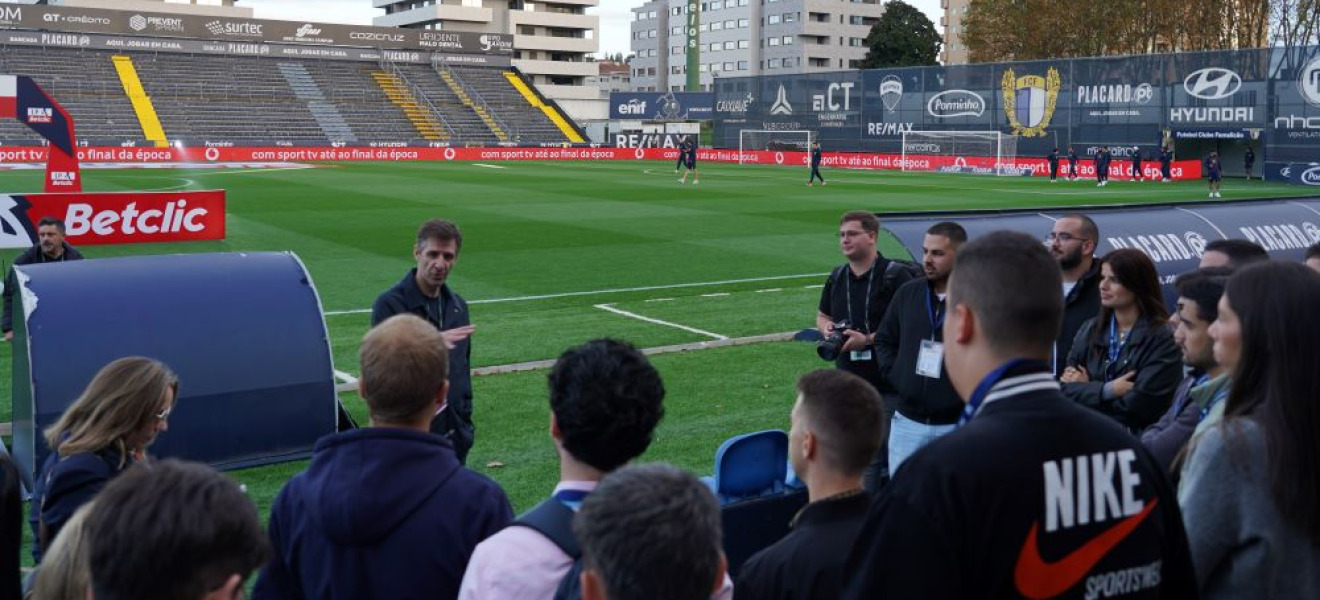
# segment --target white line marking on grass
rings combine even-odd
[[[782,288],[773,288],[769,289],[756,290],[755,293],[773,293],[782,291]]]
[[[663,302],[672,301],[676,298],[656,298],[654,299],[648,299],[644,301],[650,303],[655,302]]]
[[[496,165],[481,163],[473,163],[473,166],[488,168],[495,169],[506,169],[509,167]]]
[[[705,336],[718,340],[725,340],[730,338],[719,334],[706,331],[671,322],[653,318],[626,311],[616,308],[610,304],[595,304],[594,308],[651,323],[670,327]]]
[[[701,297],[711,298],[712,297],[719,297],[730,296],[731,293],[720,293],[702,294]]]
[[[704,287],[734,284],[822,277],[829,273],[804,274],[723,280],[719,281],[687,283],[585,291],[501,298],[470,300],[468,304],[489,304],[573,297],[649,291]],[[333,316],[369,313],[372,309],[354,309],[350,310],[328,311],[323,315]]]
[[[808,285],[802,287],[805,289],[820,289],[824,287],[823,284],[812,284]]]

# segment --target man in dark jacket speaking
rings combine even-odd
[[[429,430],[450,440],[461,464],[465,464],[467,455],[474,442],[473,401],[470,369],[471,349],[469,339],[473,332],[466,301],[447,285],[447,279],[457,262],[462,243],[462,234],[454,223],[438,218],[423,223],[418,232],[413,254],[417,265],[396,285],[379,296],[373,305],[371,324],[375,327],[390,317],[399,314],[412,314],[425,320],[441,332],[449,348],[449,392],[446,410],[435,415]]]
[[[923,241],[923,264],[925,278],[911,281],[898,288],[877,334],[877,344],[881,373],[897,390],[887,447],[889,469],[892,474],[917,449],[952,431],[962,413],[963,403],[950,383],[943,365],[943,343],[942,324],[946,314],[945,301],[948,280],[953,268],[958,248],[968,240],[966,230],[956,222],[942,222],[929,227]]]
[[[432,417],[446,402],[447,351],[444,335],[418,317],[403,315],[389,319],[367,333],[360,348],[361,394],[369,408],[372,427],[326,436],[317,443],[309,470],[290,479],[273,504],[268,528],[275,554],[254,587],[253,599],[455,598],[475,545],[509,524],[513,512],[504,491],[491,480],[460,465],[449,442],[428,432]]]
[[[13,265],[19,265],[76,260],[80,260],[84,258],[80,252],[65,241],[65,226],[62,220],[48,216],[41,219],[37,226],[38,243],[15,258]],[[5,341],[11,341],[13,335],[12,326],[13,296],[18,283],[16,277],[11,267],[4,283],[3,294],[3,318],[0,327],[4,334]]]

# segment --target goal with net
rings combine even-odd
[[[782,131],[776,130],[740,130],[739,143],[739,163],[756,162],[750,158],[749,153],[760,152],[809,152],[812,144],[816,139],[815,131],[801,130]]]
[[[1017,137],[996,131],[909,131],[903,132],[901,170],[937,170],[951,172],[1004,175],[1021,175],[1022,171],[1016,164]]]

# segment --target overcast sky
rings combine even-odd
[[[373,17],[385,14],[382,9],[373,8],[371,0],[320,0],[316,1],[272,0],[240,0],[239,5],[253,8],[257,18],[292,20],[306,20],[337,23],[370,24]],[[600,6],[588,9],[589,14],[598,14],[601,18],[600,30],[601,52],[611,54],[619,52],[626,54],[630,51],[630,23],[632,16],[631,9],[643,4],[645,0],[600,0]],[[924,12],[941,32],[939,20],[943,13],[938,0],[907,0],[913,5]]]

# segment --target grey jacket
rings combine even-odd
[[[1204,599],[1258,598],[1275,600],[1320,598],[1320,549],[1284,521],[1275,507],[1265,467],[1267,461],[1264,430],[1255,421],[1245,418],[1233,418],[1193,439],[1194,448],[1183,472],[1183,480],[1178,494],[1199,586]]]

